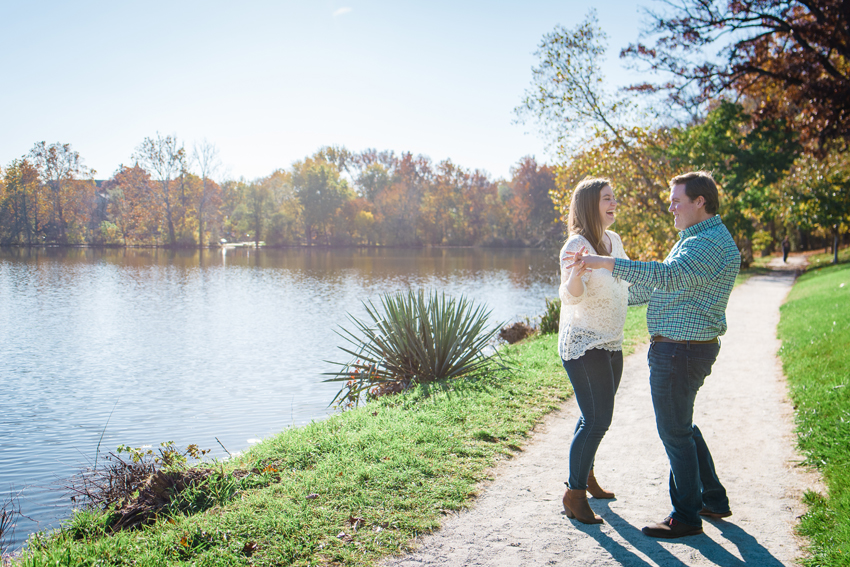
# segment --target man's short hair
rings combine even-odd
[[[683,184],[687,197],[692,201],[701,195],[705,200],[705,211],[712,215],[717,214],[719,207],[719,193],[715,182],[710,172],[704,171],[694,171],[674,177],[670,182],[670,189],[677,185]]]

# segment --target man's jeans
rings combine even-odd
[[[685,344],[658,342],[651,344],[648,355],[651,393],[656,417],[657,430],[666,450],[671,467],[669,487],[673,509],[671,516],[677,521],[693,526],[702,526],[701,518],[698,513],[704,507],[719,513],[729,511],[729,505],[725,490],[717,476],[712,458],[701,432],[693,422],[693,409],[697,392],[710,372],[720,348],[719,344]]]

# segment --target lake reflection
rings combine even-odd
[[[557,251],[452,249],[310,250],[256,250],[244,248],[197,251],[58,249],[42,249],[0,249],[0,500],[17,491],[23,513],[36,521],[20,520],[15,536],[19,546],[33,530],[54,526],[70,512],[70,501],[62,491],[49,490],[93,459],[102,434],[101,451],[114,451],[119,444],[155,446],[169,440],[183,447],[192,442],[220,457],[225,454],[215,437],[232,452],[245,449],[252,440],[326,416],[337,385],[323,383],[321,373],[334,369],[323,360],[346,361],[348,357],[337,348],[343,342],[332,330],[346,322],[346,313],[364,316],[363,302],[384,292],[433,287],[453,295],[464,294],[492,309],[493,324],[541,314],[545,298],[557,294]]]

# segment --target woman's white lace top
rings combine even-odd
[[[588,349],[599,348],[613,351],[622,349],[623,333],[628,303],[628,288],[631,283],[613,277],[611,272],[605,269],[595,269],[581,277],[584,290],[578,298],[570,294],[566,284],[570,273],[563,268],[570,263],[563,260],[564,252],[576,252],[584,246],[589,253],[597,254],[587,239],[579,235],[571,235],[561,250],[560,257],[562,280],[559,290],[559,295],[562,302],[559,329],[559,354],[563,360],[579,359]],[[612,243],[611,257],[627,259],[620,237],[612,231],[605,231]]]

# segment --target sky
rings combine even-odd
[[[27,153],[37,141],[70,143],[99,180],[109,178],[121,164],[133,165],[133,153],[146,137],[174,134],[188,149],[205,140],[217,147],[222,162],[218,178],[255,180],[315,153],[321,146],[336,145],[358,152],[368,148],[426,155],[436,162],[448,159],[464,168],[485,170],[492,178],[510,178],[510,168],[525,156],[534,156],[540,163],[554,161],[545,141],[532,125],[516,124],[514,111],[530,84],[534,53],[544,34],[560,24],[569,28],[578,25],[597,2],[591,0],[455,1],[301,0],[223,2],[212,0],[153,0],[144,2],[1,0],[0,15],[0,168]],[[642,20],[641,3],[615,0],[599,5],[598,21],[609,37],[608,60],[602,70],[613,88],[636,82],[636,74],[624,68],[618,56],[621,48],[638,39]]]

